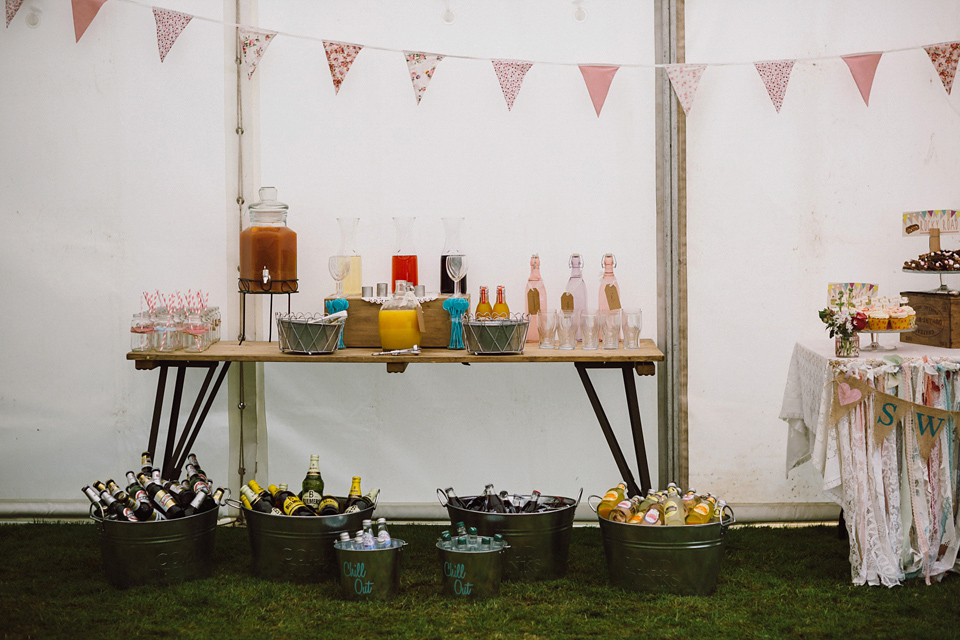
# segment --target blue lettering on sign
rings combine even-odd
[[[356,578],[354,585],[355,593],[364,595],[372,593],[374,583],[372,581],[368,581],[364,583],[360,578]]]
[[[892,403],[886,403],[881,407],[882,415],[878,416],[877,423],[886,426],[891,426],[893,423],[894,416],[891,411],[896,409],[896,405]]]
[[[944,421],[943,417],[928,416],[924,414],[918,413],[916,414],[918,421],[918,427],[921,435],[924,435],[927,430],[929,430],[932,437],[935,437],[942,426]],[[935,418],[939,421],[936,427],[933,426],[933,422]],[[926,418],[926,425],[924,425],[924,418]]]
[[[358,563],[354,564],[349,562],[343,562],[343,574],[347,577],[351,577],[360,578],[365,577],[365,563]]]
[[[444,572],[445,576],[449,577],[458,578],[465,578],[465,568],[463,564],[454,564],[450,562],[444,562]]]
[[[457,595],[471,595],[472,584],[468,582],[464,584],[460,579],[457,579],[454,584],[454,590]]]

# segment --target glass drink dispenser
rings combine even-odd
[[[277,201],[277,190],[273,187],[262,187],[259,191],[260,201],[248,206],[249,224],[240,234],[239,252],[240,264],[240,291],[274,293],[288,293],[297,290],[297,235],[286,224],[288,208],[286,204]]]

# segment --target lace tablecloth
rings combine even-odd
[[[854,375],[878,390],[918,404],[949,410],[960,410],[960,351],[900,343],[896,352],[862,352],[860,359],[834,358],[832,340],[794,346],[780,416],[789,426],[786,462],[786,472],[809,460],[822,477],[824,492],[843,508],[849,536],[851,570],[853,583],[894,586],[907,577],[923,576],[930,583],[956,567],[960,524],[957,517],[958,471],[958,449],[955,424],[943,429],[927,461],[920,456],[910,414],[903,418],[878,446],[869,424],[873,415],[872,397],[833,424],[829,424],[836,372]],[[883,359],[894,354],[903,359],[902,363]]]

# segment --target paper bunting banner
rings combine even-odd
[[[444,58],[442,56],[417,52],[404,51],[404,53],[418,105],[419,104],[426,90],[428,84],[434,74],[436,65]]]
[[[829,421],[834,424],[867,399],[872,397],[874,401],[871,416],[874,441],[878,447],[900,421],[906,427],[912,427],[916,433],[919,450],[923,459],[927,459],[936,441],[952,424],[956,424],[955,418],[960,415],[960,411],[948,411],[929,407],[909,401],[873,388],[865,381],[854,377],[837,374],[834,380],[834,388]]]
[[[338,94],[341,85],[352,64],[361,50],[363,46],[345,44],[336,42],[324,41],[323,44],[336,94]]]
[[[599,117],[612,81],[620,66],[580,65],[579,68],[583,77],[595,109],[597,116]]]
[[[960,59],[960,41],[938,45],[931,45],[924,48],[936,70],[948,95],[951,94],[952,85],[957,71],[958,63]],[[8,2],[8,25],[10,19]]]
[[[245,28],[240,27],[238,31],[241,46],[242,58],[248,69],[248,80],[251,79],[259,63],[271,41],[276,36],[276,32],[262,31]]]
[[[164,62],[166,56],[182,31],[189,23],[194,16],[170,10],[153,7],[153,11],[157,27],[157,41],[161,62]]]
[[[508,111],[512,110],[514,102],[520,90],[523,79],[526,73],[532,67],[532,63],[507,60],[491,60],[497,76],[508,107]]]
[[[10,23],[16,14],[23,2],[23,0],[6,0],[6,25],[8,28]]]
[[[674,64],[666,66],[666,70],[672,86],[683,109],[685,114],[689,114],[701,76],[707,65],[694,65]]]
[[[778,113],[781,109],[791,72],[796,60],[780,60],[782,61],[764,62],[758,62],[754,64]]]
[[[842,58],[849,68],[864,101],[867,106],[869,106],[869,99],[876,70],[883,53],[873,53],[860,55],[848,56]]]
[[[72,0],[72,6],[74,21],[76,42],[79,42],[82,36],[99,11],[106,0]]]

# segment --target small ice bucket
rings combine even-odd
[[[385,549],[357,550],[343,549],[339,540],[334,544],[339,568],[341,590],[345,599],[353,601],[373,601],[393,599],[399,593],[400,573],[403,547],[407,545],[403,540],[393,539],[394,546]]]
[[[498,596],[502,577],[503,555],[508,547],[487,551],[459,551],[442,548],[438,541],[437,545],[440,561],[444,595],[460,598],[480,599]]]

